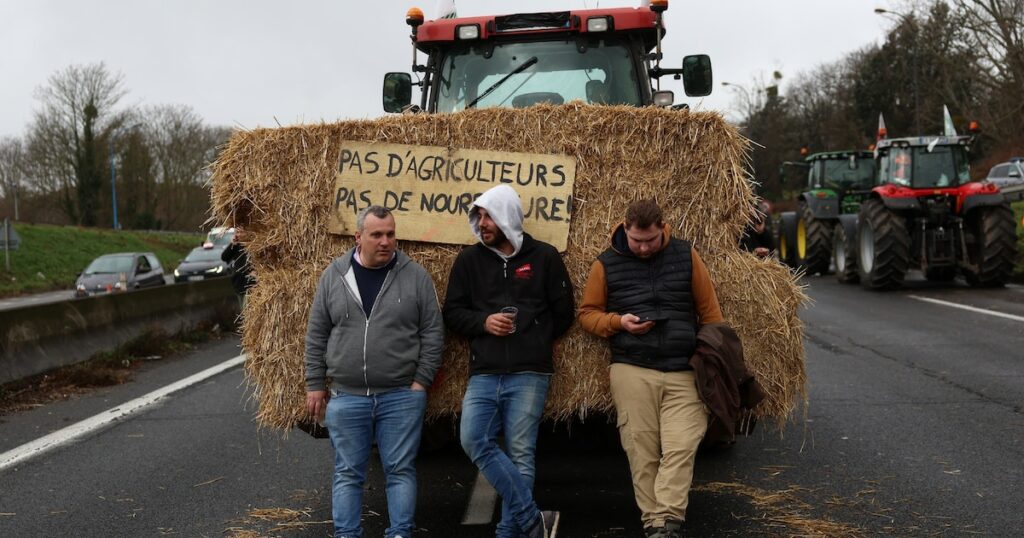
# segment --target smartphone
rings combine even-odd
[[[644,315],[640,316],[640,322],[642,323],[650,321],[655,322],[659,322],[667,320],[669,318],[666,316]]]

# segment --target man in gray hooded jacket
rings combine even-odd
[[[502,497],[502,518],[497,527],[498,538],[548,538],[556,533],[560,514],[539,510],[533,498],[536,441],[553,367],[553,342],[569,329],[575,317],[572,285],[562,258],[552,245],[536,240],[523,231],[523,210],[517,193],[505,184],[485,191],[470,208],[470,224],[480,242],[462,250],[452,267],[444,307],[445,322],[450,330],[470,338],[470,378],[462,406],[461,440],[464,450]],[[501,449],[497,437],[504,433],[506,452]],[[502,313],[504,308],[516,308],[514,317]]]
[[[386,479],[386,493],[390,525],[385,531],[386,538],[409,538],[413,532],[417,485],[414,461],[418,450],[428,389],[441,363],[444,329],[433,281],[425,269],[396,248],[395,221],[389,210],[378,205],[364,209],[357,217],[356,247],[333,261],[321,276],[310,312],[306,341],[305,363],[308,412],[315,417],[323,416],[336,455],[332,497],[335,538],[356,538],[362,536],[361,515],[363,490],[372,441],[376,440]],[[325,386],[328,378],[332,381],[329,396]]]

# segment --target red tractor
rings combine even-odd
[[[834,256],[837,277],[842,282],[860,281],[868,289],[886,289],[900,286],[908,270],[921,269],[929,280],[951,281],[961,272],[971,286],[1002,286],[1010,279],[1016,259],[1016,234],[1013,213],[999,188],[991,183],[970,181],[968,153],[973,136],[957,136],[948,121],[947,135],[889,139],[881,138],[876,145],[876,184],[864,199],[857,215],[841,215],[834,231]]]
[[[710,95],[712,87],[711,61],[707,55],[685,56],[680,69],[660,67],[662,35],[665,31],[661,16],[668,7],[668,0],[653,0],[647,8],[614,8],[424,20],[422,12],[414,7],[407,15],[407,22],[412,28],[414,72],[424,74],[415,84],[408,73],[389,73],[385,76],[383,92],[384,109],[388,112],[453,112],[469,108],[502,107],[521,108],[541,103],[560,104],[575,100],[596,104],[644,106],[671,106],[674,99],[672,91],[661,91],[655,81],[666,75],[682,78],[688,96]],[[412,85],[421,86],[419,105],[412,104]],[[417,51],[427,53],[427,62],[422,65],[415,60]]]
[[[705,96],[712,92],[712,67],[708,55],[684,56],[680,69],[660,67],[662,37],[665,32],[662,15],[668,7],[668,0],[652,0],[647,7],[595,9],[425,20],[420,9],[410,9],[405,20],[412,27],[413,71],[421,79],[415,83],[407,72],[386,73],[383,86],[384,111],[394,113],[450,113],[472,108],[497,107],[523,108],[543,103],[558,105],[576,100],[596,105],[673,106],[674,92],[660,90],[660,77],[682,78],[688,96]],[[438,421],[424,431],[424,446],[438,448],[449,441],[454,428],[445,421]],[[421,89],[419,104],[412,104],[413,85]],[[424,65],[416,61],[419,51],[427,55]]]

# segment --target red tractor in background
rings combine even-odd
[[[991,183],[970,181],[968,154],[973,136],[957,136],[947,112],[946,135],[886,139],[883,122],[875,151],[877,172],[874,186],[864,199],[857,214],[840,216],[834,231],[834,261],[839,282],[859,282],[868,289],[887,289],[900,286],[908,270],[921,269],[929,280],[951,281],[961,272],[971,286],[1002,286],[1010,279],[1016,259],[1016,234],[1013,213],[999,188]]]

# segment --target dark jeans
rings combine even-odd
[[[503,375],[478,374],[470,378],[462,407],[461,430],[461,443],[466,453],[502,498],[502,518],[497,527],[497,537],[502,538],[516,538],[536,524],[541,515],[532,495],[535,472],[535,453],[538,430],[544,407],[550,379],[550,374],[518,373]],[[507,451],[502,451],[497,439],[503,432]]]

